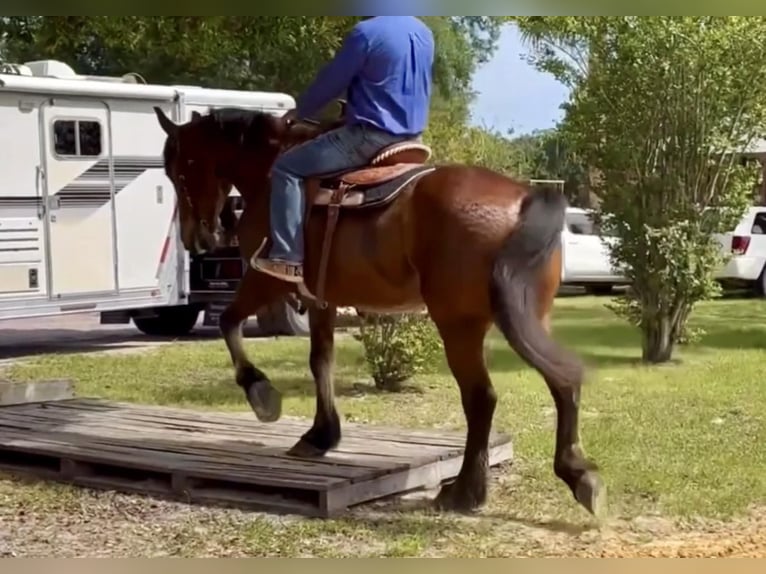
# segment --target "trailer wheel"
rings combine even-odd
[[[151,336],[174,337],[184,336],[190,333],[196,324],[200,312],[200,308],[196,306],[186,305],[180,306],[154,308],[155,316],[137,316],[133,317],[133,322],[138,329],[145,334]]]
[[[265,335],[308,336],[310,333],[308,313],[300,314],[284,301],[281,301],[272,305],[264,312],[258,315],[258,323],[260,331]]]

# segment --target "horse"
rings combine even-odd
[[[248,267],[232,302],[220,316],[220,329],[235,369],[235,379],[260,422],[274,422],[281,416],[281,394],[247,356],[242,345],[243,320],[280,298],[293,297],[303,301],[309,315],[310,335],[309,363],[316,389],[316,407],[313,424],[287,453],[295,457],[321,457],[341,443],[341,427],[334,396],[334,332],[337,306],[355,307],[362,312],[386,314],[425,310],[437,328],[451,372],[458,385],[467,428],[463,461],[454,481],[444,484],[432,503],[442,511],[470,512],[486,504],[488,485],[488,442],[497,399],[485,361],[484,340],[492,325],[496,326],[512,349],[545,380],[557,410],[553,471],[587,512],[601,517],[606,507],[606,488],[597,464],[583,453],[579,435],[579,404],[585,369],[578,355],[557,343],[551,336],[550,317],[561,278],[561,238],[567,201],[555,187],[531,188],[531,184],[480,166],[429,163],[432,149],[417,139],[385,148],[365,166],[306,179],[304,286],[287,283]],[[212,247],[220,208],[220,181],[231,181],[246,201],[237,229],[241,253],[246,260],[269,243],[270,167],[279,154],[338,125],[300,122],[289,125],[268,112],[228,108],[213,110],[178,125],[155,107],[159,123],[166,134],[165,169],[180,202],[188,205],[184,246],[192,253]]]

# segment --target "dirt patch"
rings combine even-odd
[[[683,524],[669,524],[661,534],[641,527],[640,519],[627,523],[604,542],[600,548],[582,552],[582,556],[615,557],[696,557],[700,558],[723,557],[766,557],[766,509],[758,509],[745,518],[727,522],[719,521],[701,520]]]
[[[339,556],[390,555],[402,552],[424,556],[576,556],[599,557],[766,557],[766,509],[755,510],[748,516],[731,522],[707,520],[675,521],[656,516],[616,522],[601,529],[550,521],[527,521],[491,514],[469,517],[417,516],[405,507],[420,497],[410,497],[404,501],[393,500],[354,510],[347,518],[335,521],[308,520],[298,517],[282,517],[261,513],[190,505],[130,495],[57,487],[52,492],[44,486],[33,486],[0,480],[0,557],[151,557],[170,556],[215,557],[271,556]],[[428,532],[427,542],[417,540],[418,532]],[[26,492],[23,499],[16,498],[16,488]]]

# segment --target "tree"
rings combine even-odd
[[[151,83],[192,83],[212,87],[251,89],[263,88],[267,83],[270,90],[292,90],[307,82],[320,63],[332,54],[350,23],[349,18],[271,17],[239,17],[217,16],[210,17],[72,16],[9,17],[0,27],[8,36],[8,51],[15,61],[49,58],[62,60],[73,66],[80,74],[117,75],[136,71]]]
[[[558,127],[550,129],[536,131],[512,138],[509,143],[514,150],[517,158],[520,175],[533,179],[562,180],[564,193],[571,204],[590,208],[590,197],[587,179],[587,170],[582,160],[566,137],[565,133]]]
[[[171,83],[198,83],[204,86],[298,91],[309,82],[321,64],[329,59],[358,17],[266,16],[253,17],[233,16],[19,16],[0,19],[0,37],[6,36],[9,59],[19,61],[47,58],[62,59],[83,74],[111,75],[138,72],[150,82]],[[468,90],[475,66],[485,61],[494,51],[502,19],[486,17],[424,17],[433,31],[437,42],[436,81],[443,95],[451,95]]]
[[[610,252],[614,263],[624,269],[633,287],[620,302],[619,311],[637,324],[643,335],[643,360],[650,362],[668,361],[695,304],[717,292],[713,274],[723,259],[715,234],[732,230],[751,200],[753,169],[739,161],[738,153],[762,135],[766,121],[766,101],[758,89],[766,80],[766,19],[737,17],[603,17],[584,19],[562,17],[517,18],[518,25],[531,40],[531,61],[572,88],[563,129],[581,157],[599,173],[595,189],[601,201],[600,226],[619,237]]]

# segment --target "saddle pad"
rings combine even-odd
[[[427,173],[435,170],[435,166],[417,165],[394,178],[381,183],[366,185],[355,185],[346,191],[341,206],[351,208],[359,208],[383,205],[393,200],[406,186]],[[327,187],[319,187],[313,205],[320,206],[326,206],[330,204],[335,190]]]

